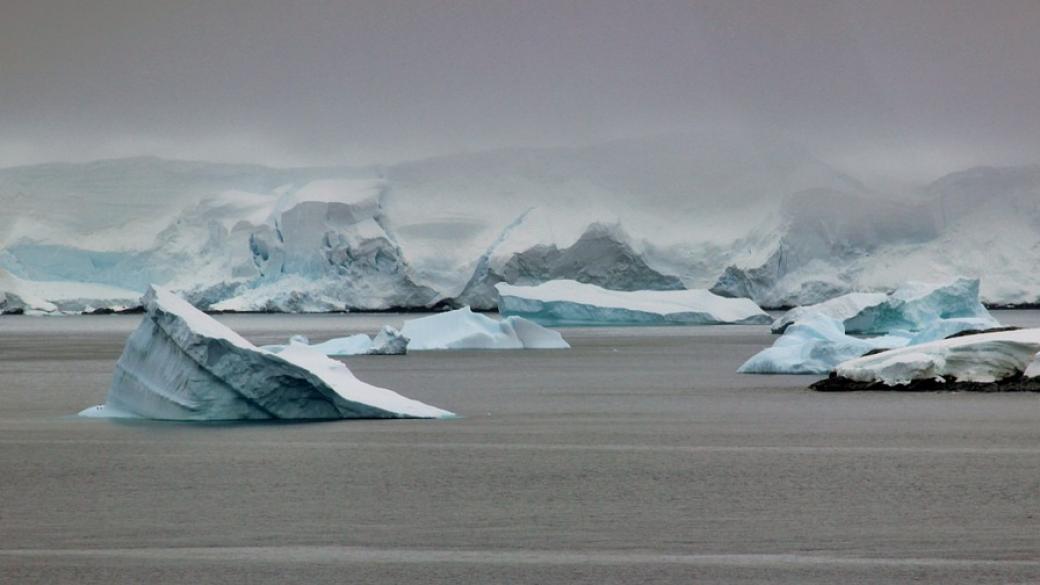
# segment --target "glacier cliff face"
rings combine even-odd
[[[616,290],[710,289],[721,296],[749,298],[767,308],[811,304],[853,291],[891,291],[907,280],[945,280],[962,275],[982,280],[982,300],[992,303],[1040,303],[1040,167],[978,168],[944,177],[895,202],[790,145],[685,137],[601,144],[582,148],[515,149],[445,157],[381,167],[278,169],[145,158],[0,169],[0,267],[24,283],[87,283],[140,293],[153,281],[178,290],[198,306],[211,310],[274,311],[417,308],[445,305],[491,309],[497,304],[496,283],[531,285],[558,279],[574,280]],[[54,287],[41,300],[54,305]]]

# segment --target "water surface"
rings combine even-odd
[[[564,329],[572,351],[439,352],[350,358],[346,361],[361,378],[463,415],[449,421],[354,421],[302,424],[194,425],[168,423],[122,424],[68,416],[104,399],[114,362],[140,315],[61,318],[3,317],[0,325],[0,583],[648,583],[1027,583],[1040,581],[1040,396],[1029,395],[859,393],[822,395],[805,389],[814,377],[737,375],[739,363],[775,339],[764,326]],[[218,317],[256,343],[274,343],[300,332],[317,341],[399,323],[416,315],[230,315]],[[1002,310],[997,317],[1010,324],[1040,325],[1040,312]]]

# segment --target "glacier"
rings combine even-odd
[[[548,329],[526,319],[513,316],[499,320],[474,312],[468,306],[464,308],[406,321],[400,332],[408,340],[407,347],[409,351],[476,349],[565,349],[570,347],[559,332]]]
[[[790,324],[817,316],[823,316],[839,320],[847,333],[870,335],[885,334],[896,330],[919,331],[938,321],[948,319],[975,319],[974,328],[983,329],[1000,326],[979,300],[980,283],[978,279],[960,278],[944,283],[907,282],[889,294],[875,293],[852,293],[840,296],[818,304],[794,308],[775,320],[770,327],[774,333],[782,333]]]
[[[142,300],[147,312],[140,325],[130,336],[119,360],[104,404],[86,409],[79,414],[90,417],[129,417],[182,421],[282,419],[299,420],[377,418],[450,418],[452,413],[405,397],[393,391],[368,384],[356,378],[346,366],[300,343],[291,343],[276,353],[258,348],[233,331],[169,291],[153,285]]]
[[[847,361],[838,366],[831,377],[813,385],[818,390],[889,389],[964,389],[990,391],[1005,390],[1023,390],[1040,391],[1040,359],[1036,356],[1040,350],[1040,329],[1024,329],[967,335],[883,352]]]
[[[19,278],[0,268],[0,315],[7,313],[15,313],[35,315],[47,315],[89,313],[99,311],[122,311],[135,309],[140,306],[139,294],[133,291],[111,286],[91,283],[40,281],[29,281]]]
[[[1040,166],[975,167],[895,192],[855,179],[797,145],[721,132],[624,140],[571,148],[506,149],[363,167],[278,168],[144,158],[0,168],[0,267],[25,286],[46,288],[44,314],[120,308],[154,282],[173,289],[204,310],[283,312],[458,308],[493,309],[497,303],[496,284],[535,285],[551,280],[575,280],[615,290],[706,289],[773,309],[814,304],[854,291],[892,292],[908,281],[945,281],[961,275],[981,279],[980,299],[991,306],[1040,302]],[[122,290],[117,296],[73,293],[79,283]],[[6,279],[0,289],[9,299],[23,298]]]
[[[542,324],[559,326],[594,325],[700,325],[723,324],[762,324],[771,322],[769,315],[748,299],[734,299],[721,297],[704,290],[657,291],[616,291],[570,280],[555,280],[535,286],[518,286],[501,283],[495,286],[499,293],[499,312],[506,316],[520,316]]]

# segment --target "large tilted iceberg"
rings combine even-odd
[[[773,332],[781,333],[791,324],[820,315],[840,320],[848,334],[883,334],[898,330],[919,331],[941,319],[970,318],[990,321],[989,327],[999,326],[979,300],[979,279],[959,278],[949,282],[940,284],[917,282],[910,282],[898,288],[890,294],[874,293],[851,293],[817,304],[792,309],[774,321],[772,325]]]
[[[166,420],[317,419],[370,418],[448,418],[452,413],[358,380],[345,365],[299,343],[291,343],[277,354],[258,348],[225,326],[164,289],[152,286],[142,300],[147,312],[140,326],[130,337],[119,360],[105,404],[83,410],[83,416],[135,417]]]
[[[521,316],[546,325],[701,325],[724,324],[766,324],[772,319],[752,301],[746,299],[721,297],[706,290],[645,291],[616,291],[569,280],[555,280],[535,286],[517,286],[501,283],[496,285],[499,295],[499,311],[502,315]]]
[[[1040,391],[1040,359],[1036,356],[1040,350],[1040,329],[1026,329],[967,335],[888,351],[851,360],[840,364],[830,378],[813,385],[818,390],[894,389],[961,389],[984,390],[1023,390]]]
[[[498,320],[471,311],[469,306],[461,309],[406,321],[401,332],[408,340],[408,350],[413,351],[463,349],[561,349],[570,347],[559,332],[548,329],[526,319],[513,316]]]

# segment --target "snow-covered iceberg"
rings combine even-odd
[[[546,325],[701,325],[724,324],[762,324],[771,322],[770,316],[749,299],[725,298],[704,290],[653,291],[616,291],[570,280],[555,280],[535,286],[518,286],[501,283],[496,285],[499,295],[499,312],[503,315],[521,316]]]
[[[469,307],[406,321],[401,332],[408,340],[408,351],[469,349],[564,349],[570,347],[560,333],[543,327],[526,319],[514,316],[498,320],[471,311]]]
[[[979,329],[999,326],[979,300],[979,279],[958,278],[950,282],[939,284],[910,281],[889,294],[875,293],[851,293],[814,305],[794,308],[774,321],[772,327],[773,333],[781,333],[792,323],[807,320],[818,315],[841,321],[846,333],[874,335],[900,330],[919,331],[942,319],[978,319]]]
[[[287,345],[267,345],[260,348],[275,353],[279,353],[291,345],[302,345],[327,356],[334,357],[365,355],[406,355],[408,340],[396,329],[387,325],[373,338],[365,334],[357,334],[345,337],[330,339],[324,342],[311,344],[305,336],[299,335],[292,336]]]
[[[407,398],[389,390],[371,385],[357,379],[346,366],[300,343],[291,343],[277,353],[258,348],[225,326],[165,289],[151,287],[143,299],[147,312],[140,326],[130,337],[119,360],[105,404],[82,411],[83,416],[126,416],[165,420],[322,419],[366,418],[445,418],[453,416],[450,412]]]
[[[772,346],[751,357],[738,369],[738,373],[753,374],[825,374],[842,362],[859,357],[871,351],[905,346],[911,341],[907,335],[888,335],[871,338],[858,338],[846,334],[841,321],[822,315],[817,315],[812,318],[794,323],[785,332]]]
[[[1036,357],[1040,349],[1040,329],[1025,329],[967,335],[883,352],[847,361],[837,367],[831,377],[812,386],[819,390],[894,389],[961,389],[984,390],[1023,390],[1040,391],[1040,360]]]

